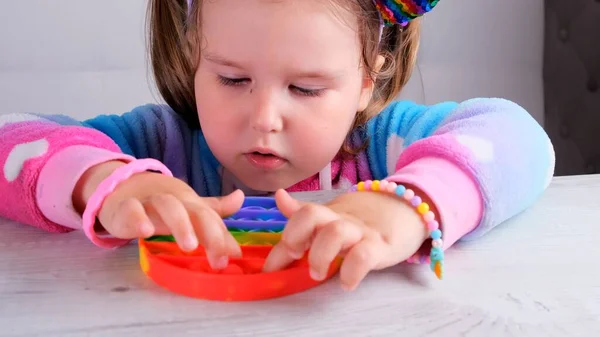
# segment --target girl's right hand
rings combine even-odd
[[[216,269],[226,268],[229,256],[241,256],[240,246],[225,226],[223,218],[232,215],[240,209],[244,200],[243,192],[238,190],[227,196],[219,198],[201,197],[187,184],[180,179],[153,172],[137,173],[118,185],[114,191],[106,197],[98,214],[98,218],[102,228],[115,237],[125,239],[146,238],[155,235],[172,235],[183,251],[193,251],[200,243],[205,249],[211,266]],[[85,173],[75,189],[73,197],[75,206],[82,212],[87,201],[99,183],[118,167],[125,164],[120,162],[110,162],[95,166]]]

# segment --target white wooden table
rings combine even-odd
[[[168,333],[178,336],[477,336],[600,336],[600,176],[557,178],[549,190],[535,207],[501,226],[479,241],[455,245],[447,254],[446,280],[438,282],[425,266],[401,265],[369,276],[355,292],[342,291],[336,279],[304,293],[274,300],[250,303],[227,303],[203,301],[182,297],[159,288],[144,276],[139,269],[135,245],[113,251],[98,249],[88,242],[81,233],[51,234],[0,219],[0,336],[164,336]],[[312,200],[323,200],[332,196],[310,194]]]

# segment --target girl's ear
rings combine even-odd
[[[372,78],[366,74],[364,78],[360,96],[359,103],[358,111],[364,111],[367,107],[372,97],[374,91],[376,78]],[[385,62],[385,58],[381,55],[378,55],[376,60],[375,69],[373,70],[378,74]]]

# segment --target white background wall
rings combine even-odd
[[[417,83],[411,84],[410,93],[404,93],[407,98],[413,96],[430,105],[443,100],[462,100],[474,97],[502,97],[510,99],[522,105],[541,123],[543,122],[543,78],[544,0],[442,0],[433,11],[424,17],[424,26],[419,63],[424,91],[419,91],[411,86],[419,87]],[[416,82],[419,77],[414,76]]]
[[[0,113],[35,111],[45,113],[64,113],[80,118],[87,118],[102,113],[122,113],[137,105],[158,101],[158,95],[150,83],[144,44],[144,24],[146,0],[0,0]],[[429,104],[445,100],[460,100],[483,96],[505,97],[521,104],[542,123],[543,119],[542,62],[543,42],[543,0],[444,0],[426,17],[418,69],[401,97]]]
[[[30,0],[24,1],[0,0],[0,113],[31,111],[46,113],[63,113],[83,118],[102,113],[121,113],[137,105],[155,100],[148,86],[149,72],[145,62],[144,31],[145,0]]]

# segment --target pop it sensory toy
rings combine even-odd
[[[288,295],[306,290],[325,281],[314,281],[310,276],[306,256],[280,271],[267,273],[262,272],[262,267],[273,245],[278,242],[287,220],[278,210],[274,199],[269,197],[246,197],[241,209],[231,217],[224,219],[227,228],[241,246],[242,258],[230,258],[228,266],[223,270],[215,270],[210,267],[202,246],[192,252],[185,252],[179,249],[172,236],[158,236],[139,240],[140,264],[143,272],[157,284],[171,291],[187,296],[212,300],[229,301],[245,301],[266,299]],[[329,279],[339,270],[341,259],[337,258],[332,264],[325,280]]]

